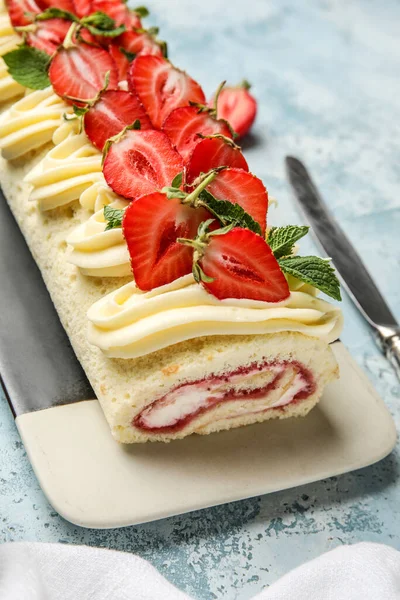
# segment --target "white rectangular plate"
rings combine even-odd
[[[44,492],[52,505],[66,519],[81,526],[95,528],[113,528],[145,522],[215,505],[277,491],[351,471],[377,462],[391,452],[396,442],[395,424],[382,400],[341,343],[332,345],[342,371],[340,380],[328,386],[319,405],[306,418],[277,420],[207,436],[194,436],[168,444],[120,445],[114,441],[97,400],[92,400],[43,410],[18,416],[16,422],[36,474]]]

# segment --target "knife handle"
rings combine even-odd
[[[376,341],[393,367],[399,379],[400,379],[400,331],[398,328],[394,329],[385,327],[378,327],[377,330]]]

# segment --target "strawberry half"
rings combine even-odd
[[[241,137],[245,135],[250,129],[256,117],[257,109],[257,103],[255,99],[249,92],[250,86],[245,80],[242,84],[236,87],[228,87],[223,89],[220,93],[217,102],[217,108],[219,117],[228,121],[235,132]]]
[[[285,300],[290,294],[288,283],[275,258],[269,246],[262,237],[246,229],[235,228],[223,235],[208,235],[208,243],[198,263],[206,276],[201,282],[204,287],[218,299],[235,298],[243,298],[268,302],[277,302]],[[203,280],[213,277],[213,281]]]
[[[74,10],[72,12],[80,18],[87,16],[93,12],[92,9],[92,4],[91,0],[72,0],[74,6]]]
[[[41,11],[39,7],[34,0],[5,0],[6,5],[9,15],[10,20],[13,26],[13,27],[17,27],[29,25],[33,22],[33,17],[30,17],[30,14],[34,15],[40,13]]]
[[[108,50],[118,66],[120,81],[127,79],[130,63],[126,55],[121,49],[122,48],[126,51],[137,56],[146,55],[163,56],[163,47],[161,43],[157,42],[153,35],[143,30],[142,32],[134,31],[127,31],[122,34],[108,46]]]
[[[55,53],[59,46],[62,44],[71,24],[70,22],[59,18],[56,18],[36,23],[37,28],[35,32],[28,33],[26,39],[27,44],[45,52],[51,56]]]
[[[181,157],[173,148],[168,138],[164,133],[152,130],[143,131],[129,130],[120,141],[113,143],[106,157],[103,168],[103,173],[108,184],[116,193],[129,199],[136,200],[141,196],[151,193],[166,186],[170,186],[173,179],[183,168],[183,162]]]
[[[268,193],[262,181],[252,174],[241,169],[233,168],[228,168],[217,173],[215,179],[207,186],[207,190],[215,197],[220,200],[227,200],[233,203],[237,203],[260,224],[262,232],[265,235],[266,225],[266,216],[268,208]]]
[[[128,81],[131,91],[135,91],[145,108],[155,128],[160,129],[167,116],[176,108],[187,105],[191,102],[204,104],[204,94],[199,84],[184,72],[177,69],[165,59],[157,56],[138,56],[131,64],[128,74]]]
[[[75,8],[73,0],[37,0],[38,5],[42,11],[46,10],[48,8],[53,7],[68,11],[74,14],[75,12]]]
[[[204,208],[197,209],[182,205],[179,199],[168,199],[166,195],[160,192],[156,192],[151,194],[143,196],[129,205],[125,212],[122,227],[131,258],[131,265],[137,286],[143,290],[149,290],[169,283],[180,277],[190,273],[192,269],[193,249],[176,242],[178,237],[193,238],[196,234],[199,224],[209,218],[209,214]]]
[[[129,92],[118,90],[111,90],[103,92],[100,98],[88,111],[84,116],[84,126],[86,134],[95,147],[102,151],[105,143],[108,139],[120,133],[127,125],[131,125],[138,119],[141,125],[140,130],[152,129],[151,122],[144,109],[137,97]]]
[[[130,63],[126,55],[121,51],[120,46],[117,42],[113,41],[106,47],[109,53],[117,66],[119,82],[126,81]]]
[[[118,87],[118,74],[116,65],[107,51],[99,47],[82,43],[77,46],[60,49],[52,60],[49,70],[49,77],[55,92],[67,101],[71,98],[79,99],[83,102],[93,100],[104,85],[106,73],[109,72],[109,82],[108,89],[114,89]]]
[[[213,169],[222,166],[233,167],[248,171],[248,165],[239,147],[228,139],[217,136],[203,139],[196,145],[191,155],[186,167],[186,183],[190,186],[201,173],[207,173]]]
[[[226,121],[220,119],[216,119],[208,110],[204,111],[194,106],[186,106],[174,109],[164,122],[163,126],[163,130],[168,136],[173,144],[186,162],[189,158],[194,148],[202,140],[197,134],[201,134],[205,136],[219,133],[228,138],[232,139],[232,133]]]

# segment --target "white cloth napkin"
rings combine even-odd
[[[146,561],[136,556],[109,550],[58,544],[20,543],[7,543],[0,546],[0,600],[191,600],[188,596],[169,583]],[[297,568],[257,595],[255,600],[400,600],[400,552],[380,544],[362,543],[351,546],[342,546]]]

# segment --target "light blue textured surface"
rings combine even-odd
[[[270,212],[270,224],[298,221],[284,175],[283,160],[288,152],[304,158],[331,208],[352,239],[400,320],[399,260],[400,256],[399,144],[400,48],[398,44],[399,0],[352,0],[286,1],[270,0],[151,0],[152,24],[160,24],[162,36],[169,40],[170,58],[200,81],[209,94],[224,77],[234,84],[245,76],[254,84],[254,92],[259,101],[259,114],[252,139],[243,144],[251,169],[265,180],[271,195],[279,199],[279,208]],[[381,463],[358,472],[295,489],[137,527],[103,532],[84,530],[63,521],[48,505],[32,472],[4,397],[0,399],[0,540],[37,540],[109,547],[139,554],[150,561],[171,581],[198,599],[223,598],[245,600],[298,564],[340,544],[366,540],[386,542],[400,549],[400,490],[398,449]],[[364,367],[400,426],[400,386],[387,362],[375,348],[368,330],[346,297],[343,304],[347,324],[342,338],[358,362]]]

